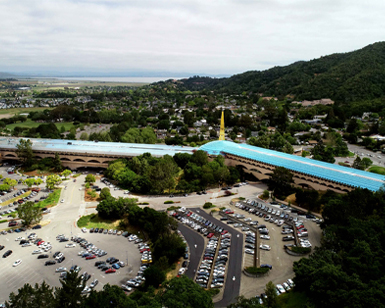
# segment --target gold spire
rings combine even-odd
[[[221,122],[220,129],[220,133],[219,140],[225,140],[225,132],[224,117],[224,111],[222,111]]]

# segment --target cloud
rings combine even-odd
[[[385,7],[384,1],[372,0],[370,4],[355,0],[218,0],[206,1],[200,0],[170,1],[136,0],[132,1],[122,0],[2,0],[0,4],[0,19],[3,25],[0,29],[0,71],[21,72],[70,71],[117,72],[146,71],[161,71],[218,74],[229,74],[251,70],[265,69],[275,65],[285,65],[298,60],[308,60],[332,53],[351,51],[384,39],[385,21],[381,15]]]

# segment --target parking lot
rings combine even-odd
[[[55,273],[55,269],[59,267],[65,267],[69,270],[73,265],[77,265],[81,267],[80,273],[86,272],[92,275],[87,285],[94,279],[98,279],[99,283],[96,287],[97,290],[101,289],[105,283],[120,285],[124,283],[129,279],[135,277],[139,269],[140,263],[140,255],[137,245],[128,241],[126,237],[108,234],[81,233],[77,234],[108,253],[106,256],[100,257],[90,260],[86,260],[77,254],[85,249],[76,244],[76,248],[65,248],[66,244],[73,242],[58,242],[55,238],[57,234],[46,235],[44,228],[38,230],[31,230],[27,232],[0,235],[0,245],[6,246],[1,252],[1,256],[8,250],[14,251],[9,257],[0,259],[0,268],[3,283],[0,292],[0,303],[7,299],[10,293],[21,287],[26,283],[35,284],[45,281],[52,286],[60,286],[59,277],[60,273]],[[50,257],[46,259],[37,259],[38,254],[32,254],[32,252],[39,248],[35,245],[27,247],[22,247],[15,239],[20,236],[26,238],[33,231],[41,238],[52,245],[52,249],[45,253]],[[110,257],[115,257],[127,264],[125,267],[119,269],[114,273],[106,274],[98,269],[94,265],[96,261],[105,260]],[[53,260],[53,254],[58,251],[62,252],[66,258],[62,263],[48,266],[43,265],[48,260]],[[11,266],[17,259],[21,259],[22,263],[16,267]],[[70,238],[70,232],[67,232],[66,236]]]
[[[243,215],[245,220],[248,218],[252,221],[258,221],[259,225],[264,224],[269,231],[270,240],[259,238],[261,234],[256,234],[258,248],[260,244],[265,244],[270,246],[271,250],[265,250],[259,249],[258,255],[260,264],[268,264],[272,266],[272,269],[267,276],[257,278],[253,278],[242,275],[241,282],[241,294],[247,297],[255,296],[263,293],[266,283],[271,281],[275,284],[279,284],[284,282],[289,278],[294,278],[294,273],[292,267],[293,262],[298,261],[301,257],[292,256],[286,253],[284,249],[284,244],[294,244],[294,241],[285,242],[281,239],[286,235],[281,233],[283,228],[274,223],[269,222],[260,217],[241,209],[234,204],[227,207],[235,214]],[[273,209],[278,210],[295,218],[302,220],[304,225],[308,230],[308,236],[309,240],[312,244],[313,248],[320,245],[321,235],[321,230],[319,225],[304,216],[299,216],[295,213],[291,213],[290,210],[282,210],[279,205],[271,205],[258,199],[254,199],[258,202],[266,205]],[[253,266],[253,255],[249,254],[243,253],[243,261],[242,268],[249,266]],[[249,231],[243,231],[245,240]],[[230,224],[228,228],[233,228],[235,224]],[[241,227],[235,228],[242,232]],[[246,250],[244,242],[243,251]],[[248,226],[245,222],[243,226]],[[220,219],[221,216],[216,216]]]

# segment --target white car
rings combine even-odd
[[[87,229],[84,227],[81,229],[83,233],[87,233]]]
[[[58,272],[65,272],[68,270],[64,267],[59,267],[58,269],[57,267],[55,271]]]
[[[122,286],[121,284],[121,288],[125,291],[129,292],[132,291],[132,288],[128,286],[123,284]]]
[[[186,269],[187,268],[181,268],[178,273],[179,275],[183,275],[185,273]]]
[[[76,244],[72,243],[68,243],[70,244],[66,244],[65,248],[72,248],[76,247]]]
[[[285,293],[286,292],[282,285],[281,284],[277,284],[276,286],[277,290],[281,293]]]
[[[95,280],[91,282],[90,287],[90,288],[94,288],[98,283],[98,281],[96,278]]]
[[[92,289],[90,287],[86,286],[81,292],[83,294],[91,292]]]
[[[250,254],[254,255],[252,254],[254,254],[254,250],[250,249],[245,249],[245,253]]]
[[[64,203],[64,199],[63,200],[62,198],[61,203]]]
[[[27,247],[33,245],[30,243],[26,243],[22,244],[22,247]]]
[[[43,251],[40,249],[36,249],[38,250],[35,250],[31,253],[34,254],[41,254]]]
[[[283,283],[282,284],[282,285],[286,291],[288,291],[292,288],[285,282]]]
[[[270,240],[270,236],[268,235],[260,235],[260,239]]]
[[[14,240],[16,241],[20,241],[26,239],[22,237],[18,237]]]
[[[16,267],[22,263],[22,261],[23,260],[19,259],[17,260],[13,263],[13,267]]]
[[[265,250],[271,250],[271,247],[269,245],[261,244],[260,247],[260,249]]]
[[[59,253],[56,257],[55,259],[57,260],[64,256],[63,253]]]

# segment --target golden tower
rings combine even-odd
[[[224,111],[222,111],[221,122],[220,127],[220,131],[219,140],[225,140],[225,133],[224,118]]]

